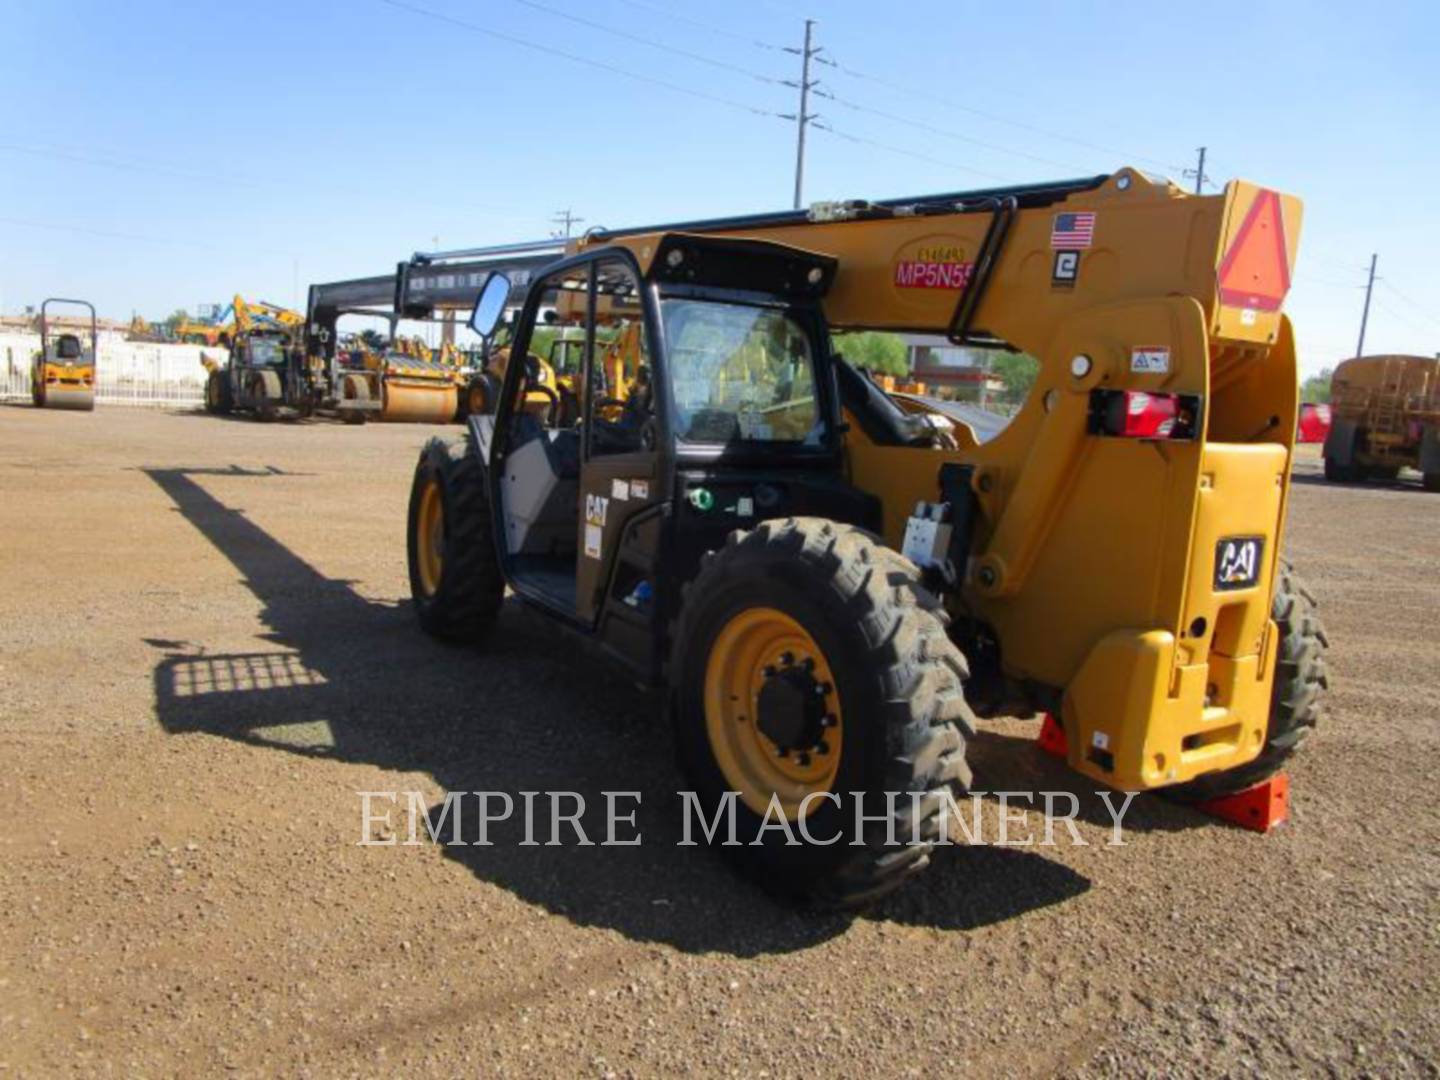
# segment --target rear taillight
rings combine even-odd
[[[1187,440],[1195,438],[1200,428],[1201,400],[1199,396],[1126,390],[1095,389],[1091,392],[1089,426],[1090,434],[1141,439]]]

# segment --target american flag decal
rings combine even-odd
[[[1096,216],[1096,212],[1069,212],[1055,215],[1052,229],[1051,240],[1052,249],[1085,249],[1092,245]]]

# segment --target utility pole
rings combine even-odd
[[[817,84],[810,79],[811,61],[822,49],[812,47],[813,19],[805,19],[804,47],[799,50],[787,47],[783,50],[802,57],[801,77],[798,84],[787,80],[782,84],[799,88],[800,98],[798,113],[786,118],[794,118],[797,123],[797,145],[793,205],[793,209],[800,209],[802,201],[806,132],[808,125],[818,117],[808,112],[809,91]]]
[[[1207,148],[1203,146],[1197,148],[1198,158],[1197,168],[1193,170],[1187,169],[1182,171],[1184,177],[1195,177],[1195,195],[1203,194],[1203,185],[1209,181],[1209,177],[1205,173],[1205,163]]]
[[[1365,300],[1356,353],[1356,357],[1364,355],[1364,343],[1374,282],[1376,278],[1375,274],[1378,254],[1372,254],[1367,284]]]
[[[555,224],[562,226],[563,231],[556,231],[552,235],[557,238],[570,239],[573,226],[583,223],[585,219],[575,216],[569,208],[562,211],[557,211],[551,220]]]

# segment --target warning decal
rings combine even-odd
[[[1262,189],[1257,194],[1218,269],[1219,300],[1226,306],[1265,312],[1278,312],[1290,286],[1290,269],[1282,206],[1278,192]]]

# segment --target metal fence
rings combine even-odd
[[[124,342],[101,342],[97,367],[96,400],[98,404],[166,408],[183,408],[201,406],[204,399],[204,374],[199,362],[199,348],[185,346],[153,345]],[[31,359],[39,338],[29,335],[4,335],[0,340],[0,401],[27,401],[31,400],[30,369]]]

